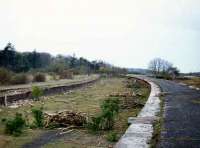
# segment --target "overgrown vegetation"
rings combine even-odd
[[[20,74],[16,74],[13,76],[11,80],[11,84],[24,84],[29,83],[29,80],[26,74],[22,73]]]
[[[39,134],[43,134],[44,132],[43,128],[38,128],[33,124],[35,121],[30,105],[37,109],[40,109],[42,103],[45,112],[53,113],[57,113],[61,111],[66,110],[74,112],[80,112],[87,116],[92,120],[91,117],[99,117],[102,113],[102,108],[108,108],[104,106],[112,106],[110,101],[103,101],[108,99],[115,100],[119,98],[119,102],[120,110],[118,113],[115,113],[114,124],[111,130],[103,130],[101,129],[94,133],[97,134],[92,134],[87,130],[83,128],[74,128],[72,132],[70,127],[68,136],[64,136],[64,140],[60,139],[59,141],[53,142],[53,147],[59,147],[62,142],[64,144],[60,147],[72,146],[76,140],[78,147],[83,147],[82,143],[87,143],[83,146],[99,145],[99,147],[107,147],[115,144],[114,141],[123,135],[128,126],[127,121],[128,117],[132,116],[136,117],[141,108],[140,106],[137,106],[129,108],[121,108],[121,97],[112,97],[109,95],[115,93],[120,94],[127,94],[123,92],[137,92],[141,95],[138,95],[136,99],[143,100],[143,96],[148,96],[148,88],[144,86],[139,81],[136,83],[140,83],[141,87],[136,91],[136,87],[127,88],[127,79],[117,77],[119,78],[108,78],[102,79],[90,87],[82,89],[79,89],[70,93],[56,95],[48,97],[50,99],[35,101],[30,104],[25,105],[15,109],[3,108],[0,114],[0,120],[4,120],[5,117],[12,117],[17,112],[22,113],[26,118],[26,122],[30,128],[36,128],[30,131],[26,127],[24,133],[18,137],[9,136],[9,139],[11,139],[6,146],[11,147],[17,145],[16,147],[22,147],[23,144],[29,142],[34,138],[40,136]],[[4,130],[4,126],[0,124],[0,132],[4,137],[2,129]],[[97,123],[103,120],[97,118]],[[46,120],[45,118],[44,127],[45,127]],[[104,105],[108,103],[110,105]],[[68,132],[67,128],[65,132]],[[70,134],[70,139],[68,138]],[[99,124],[96,126],[99,127]]]
[[[107,140],[111,142],[117,142],[119,138],[116,132],[111,131],[111,132],[108,133],[106,137]]]
[[[177,80],[177,81],[182,82],[188,85],[194,86],[195,87],[200,88],[200,77],[196,77],[195,76],[191,77],[188,77],[190,78],[185,77],[178,79]]]
[[[11,80],[11,72],[8,70],[4,68],[0,68],[0,84],[9,84]]]
[[[88,128],[93,131],[104,130],[111,130],[113,128],[114,124],[114,120],[116,115],[118,114],[119,110],[119,102],[118,98],[109,98],[105,100],[104,100],[101,106],[101,113],[96,117],[92,117],[90,122],[88,124]]]
[[[42,128],[44,125],[44,118],[43,109],[42,108],[38,109],[36,108],[34,108],[31,110],[34,118],[33,126],[40,128]]]
[[[32,95],[33,99],[38,100],[39,100],[39,96],[40,98],[43,94],[43,90],[39,87],[37,86],[33,86],[32,89]]]
[[[8,135],[9,134],[13,135],[18,136],[21,134],[23,129],[25,125],[25,121],[22,116],[22,114],[16,113],[15,118],[13,119],[9,119],[5,121],[6,123],[5,128],[6,126],[5,131]]]
[[[59,73],[60,79],[72,79],[73,77],[73,72],[69,70],[64,70],[60,72]]]
[[[45,74],[39,73],[38,73],[34,75],[34,81],[37,82],[45,82],[46,81],[46,77]]]

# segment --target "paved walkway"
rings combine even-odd
[[[161,80],[153,80],[161,87],[164,92],[168,92],[168,93],[164,98],[164,122],[161,133],[161,140],[157,147],[162,148],[200,148],[200,91],[192,89],[187,86],[184,86],[180,84],[171,81]]]

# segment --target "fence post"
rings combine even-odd
[[[5,94],[5,97],[4,102],[5,106],[8,106],[7,99],[7,94]]]

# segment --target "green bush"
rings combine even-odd
[[[116,115],[118,114],[119,110],[119,99],[115,98],[111,98],[104,100],[101,106],[101,114],[96,117],[92,117],[91,120],[92,121],[89,121],[87,126],[90,130],[94,131],[103,130],[111,130],[113,128],[114,124],[114,120]]]
[[[105,113],[108,111],[112,111],[111,112],[113,115],[119,112],[119,99],[117,98],[111,98],[104,100],[101,106],[102,112]]]
[[[36,86],[33,86],[32,89],[32,95],[33,99],[38,100],[39,100],[39,96],[40,98],[43,94],[43,90],[40,88]]]
[[[25,84],[29,83],[28,78],[26,74],[22,73],[23,74],[16,74],[12,77],[11,82],[11,84]]]
[[[102,129],[107,130],[109,130],[113,128],[114,124],[114,119],[117,114],[118,114],[119,110],[119,99],[115,98],[109,98],[111,99],[104,100],[101,106],[102,111],[102,115],[101,115],[103,119],[103,122],[101,122],[102,126],[101,124]]]
[[[40,109],[32,109],[32,113],[34,118],[34,125],[35,127],[39,127],[40,128],[44,126],[44,117],[43,113],[42,108]]]
[[[101,126],[100,128],[101,124],[102,120],[103,122],[102,116],[96,116],[98,117],[93,117],[89,120],[92,120],[88,122],[86,126],[87,126],[88,129],[94,132],[101,130]]]
[[[11,80],[11,71],[8,70],[4,68],[0,68],[0,84],[9,84]]]
[[[119,137],[118,139],[118,136],[116,132],[110,132],[106,137],[107,140],[111,142],[115,142],[118,141]]]
[[[6,121],[6,126],[5,131],[7,134],[16,135],[14,136],[19,136],[22,132],[23,129],[25,125],[25,121],[22,116],[22,114],[16,113],[15,117],[14,119],[6,120],[5,123]]]
[[[34,79],[35,82],[45,82],[46,81],[46,77],[45,74],[40,73],[36,73],[38,74],[35,74]]]

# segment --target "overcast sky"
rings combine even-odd
[[[41,52],[49,52],[54,55],[59,54],[63,54],[67,55],[75,53],[78,57],[82,56],[90,60],[101,59],[117,66],[141,68],[146,68],[150,60],[156,57],[160,57],[170,61],[183,72],[189,72],[200,71],[200,0],[0,0],[0,48],[3,48],[9,41],[14,44],[17,50],[22,51],[32,51],[34,48]]]

